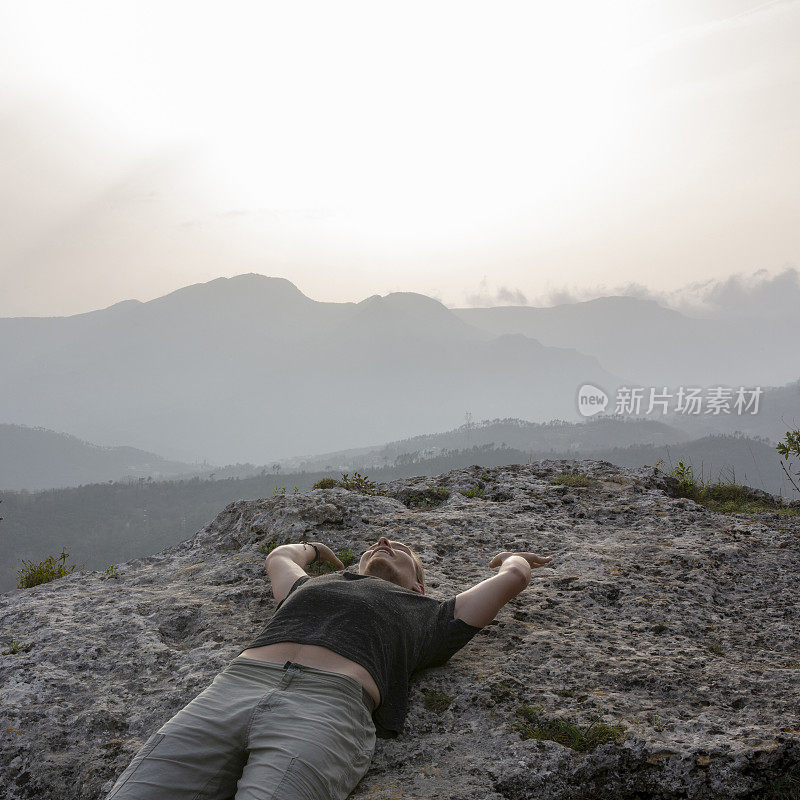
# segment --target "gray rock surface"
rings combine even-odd
[[[149,735],[195,696],[253,639],[275,609],[259,545],[299,541],[303,535],[359,554],[381,534],[410,542],[426,565],[428,594],[444,599],[491,575],[487,562],[500,550],[529,550],[554,557],[549,567],[533,570],[531,584],[444,666],[419,673],[412,685],[411,705],[403,737],[379,741],[371,768],[354,793],[353,798],[519,799],[524,798],[791,798],[800,792],[800,649],[798,583],[800,575],[800,518],[777,513],[754,516],[715,514],[689,500],[671,498],[651,468],[627,470],[599,461],[544,462],[487,469],[476,466],[449,472],[432,480],[450,492],[440,505],[426,478],[411,478],[380,485],[389,496],[370,496],[339,488],[233,502],[192,538],[152,556],[119,565],[119,578],[91,571],[0,596],[1,648],[4,653],[14,639],[22,648],[0,656],[1,747],[0,795],[8,800],[101,798]],[[521,706],[537,708],[539,724],[624,725],[624,735],[582,752],[548,739],[526,738]],[[598,480],[595,486],[572,488],[550,483],[564,467],[575,467]],[[467,497],[459,491],[482,486],[483,497]]]

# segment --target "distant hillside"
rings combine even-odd
[[[198,465],[166,460],[157,455],[131,447],[100,447],[70,435],[46,429],[9,424],[0,424],[0,489],[26,490],[30,491],[142,477],[150,477],[161,480],[179,475],[190,475],[209,470],[207,465],[204,470]]]
[[[369,468],[391,466],[399,456],[414,455],[423,458],[432,457],[446,450],[468,450],[472,447],[492,444],[503,445],[521,452],[583,452],[602,447],[624,446],[634,444],[661,444],[679,442],[689,438],[685,432],[656,419],[599,416],[580,422],[569,422],[562,420],[538,423],[516,418],[497,419],[465,424],[452,430],[421,435],[367,448],[360,448],[281,460],[281,467],[287,471],[298,469],[313,470],[337,468]]]

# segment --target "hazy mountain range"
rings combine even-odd
[[[5,386],[0,398],[0,421],[62,431],[102,446],[126,445],[176,462],[261,463],[351,448],[369,447],[431,431],[451,430],[470,412],[474,419],[517,418],[541,422],[553,419],[579,420],[575,400],[578,386],[591,382],[613,394],[620,385],[633,382],[672,385],[683,382],[747,384],[762,378],[795,380],[800,372],[793,341],[784,344],[789,318],[767,325],[741,319],[742,335],[733,333],[736,320],[697,320],[635,297],[613,297],[546,308],[451,309],[422,294],[399,292],[351,304],[312,301],[287,280],[252,273],[189,286],[147,302],[129,300],[102,310],[66,317],[0,319],[0,354]],[[741,429],[741,418],[711,423]],[[713,432],[695,421],[695,436]]]
[[[183,461],[252,462],[392,440],[425,431],[451,428],[470,409],[477,418],[503,416],[544,419],[562,416],[573,405],[577,386],[586,381],[612,386],[618,381],[592,357],[567,348],[547,347],[520,334],[497,337],[468,324],[436,300],[410,292],[371,297],[359,303],[313,302],[286,280],[250,274],[190,286],[149,302],[127,301],[99,311],[62,318],[0,318],[0,361],[4,366],[6,390],[0,396],[0,417],[4,422],[46,427],[103,445],[125,444]]]
[[[774,386],[788,383],[800,377],[800,358],[796,347],[800,337],[800,316],[794,311],[780,313],[753,305],[747,312],[709,319],[691,317],[660,305],[656,301],[628,296],[614,296],[542,308],[520,306],[451,309],[460,319],[493,334],[519,333],[536,339],[546,346],[570,347],[595,356],[605,368],[631,382],[656,387],[689,384],[708,386],[717,384]]]

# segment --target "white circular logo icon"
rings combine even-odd
[[[591,417],[605,410],[608,403],[608,396],[602,389],[591,384],[584,384],[579,388],[577,398],[578,412],[585,417]]]

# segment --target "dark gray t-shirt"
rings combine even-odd
[[[302,576],[292,586],[287,596],[281,601],[267,626],[248,648],[287,641],[324,646],[363,666],[375,680],[381,694],[381,703],[373,712],[377,736],[391,739],[401,732],[407,711],[410,676],[418,670],[442,665],[481,629],[454,617],[455,596],[443,601],[431,598],[378,577],[343,571],[337,571],[313,578]]]

